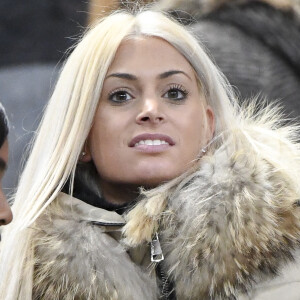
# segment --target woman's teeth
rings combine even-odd
[[[143,140],[139,141],[139,142],[135,144],[135,148],[136,147],[140,145],[150,145],[150,146],[154,145],[154,146],[158,145],[162,145],[166,144],[169,145],[169,143],[163,140]]]

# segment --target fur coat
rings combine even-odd
[[[34,246],[35,259],[33,299],[159,299],[161,282],[157,282],[154,270],[155,263],[150,263],[150,243],[157,232],[164,259],[159,264],[170,281],[174,283],[176,299],[210,300],[227,299],[286,299],[293,300],[300,299],[300,232],[299,149],[292,128],[280,126],[272,117],[270,112],[259,117],[240,117],[239,127],[234,127],[215,139],[215,147],[210,147],[207,152],[197,163],[194,169],[174,180],[153,190],[144,192],[144,197],[126,214],[122,216],[90,205],[63,193],[51,204],[35,223]]]

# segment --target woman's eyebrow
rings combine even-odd
[[[180,74],[182,74],[189,78],[191,80],[192,80],[190,76],[186,73],[184,71],[178,70],[169,70],[171,71],[167,71],[160,74],[158,76],[159,79],[164,79],[173,75]],[[136,80],[138,79],[135,75],[127,73],[111,73],[113,74],[109,74],[105,79],[112,77],[120,78],[130,80]]]
[[[113,73],[109,75],[106,78],[106,79],[111,77],[115,77],[129,80],[137,80],[137,77],[131,74],[127,73]]]
[[[170,76],[178,74],[182,74],[189,78],[191,80],[192,80],[190,76],[186,73],[184,71],[178,70],[169,70],[171,71],[167,71],[159,75],[159,76],[160,79],[164,79]]]

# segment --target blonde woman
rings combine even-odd
[[[297,299],[298,295],[293,294],[299,287],[298,257],[299,225],[299,146],[295,141],[295,127],[281,127],[277,111],[272,109],[259,113],[254,105],[239,109],[228,83],[192,35],[182,27],[159,12],[142,11],[135,14],[118,12],[102,20],[85,34],[72,53],[64,66],[34,142],[26,167],[22,175],[13,206],[14,220],[4,231],[0,262],[0,300],[55,299],[267,299],[289,293],[289,299]]]

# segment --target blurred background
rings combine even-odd
[[[275,100],[282,104],[286,119],[297,119],[300,112],[300,0],[161,0],[154,4],[158,8],[168,12],[193,31],[211,54],[212,58],[225,74],[241,99],[251,98],[258,95],[258,99],[266,99],[270,102]],[[3,181],[4,190],[9,196],[12,192],[19,178],[21,158],[26,159],[25,151],[38,125],[47,102],[55,85],[61,65],[67,57],[66,51],[76,42],[88,24],[95,22],[100,17],[119,7],[133,9],[153,1],[85,0],[0,0],[0,99],[6,109],[10,122],[10,154],[9,167]]]
[[[23,156],[25,148],[28,144],[40,120],[44,108],[55,84],[60,65],[64,60],[66,50],[73,45],[85,28],[88,14],[88,2],[81,0],[14,0],[0,0],[0,99],[5,107],[10,121],[10,132],[9,136],[10,152],[9,167],[3,181],[5,191],[8,195],[17,182],[19,175],[21,157]]]

